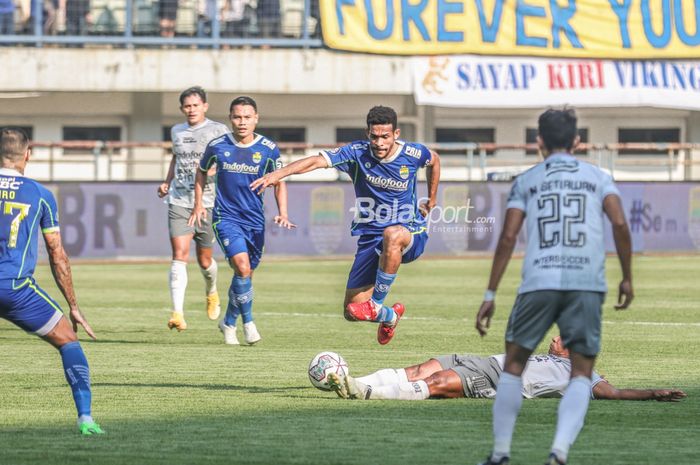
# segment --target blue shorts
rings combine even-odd
[[[258,230],[246,229],[231,221],[220,220],[212,225],[218,242],[224,252],[227,259],[241,253],[248,253],[251,269],[256,269],[260,262],[264,249],[264,230]]]
[[[60,306],[43,290],[32,279],[28,278],[16,288],[3,286],[0,290],[0,316],[28,332],[43,336],[49,333],[56,325],[63,316]]]
[[[350,271],[347,283],[347,289],[361,288],[375,283],[379,262],[379,258],[383,249],[383,234],[372,234],[370,235],[361,235],[358,240],[356,253],[353,265]],[[401,263],[409,263],[415,260],[422,255],[428,239],[428,235],[424,227],[415,231],[411,231],[412,239],[408,247],[404,249]]]

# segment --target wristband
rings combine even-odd
[[[483,300],[489,302],[494,301],[495,297],[495,291],[493,291],[489,289],[488,288],[485,292]]]

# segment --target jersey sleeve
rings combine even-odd
[[[351,164],[355,163],[357,161],[357,157],[360,151],[357,148],[357,143],[354,143],[330,150],[323,150],[319,153],[326,160],[328,169],[332,167],[344,172],[347,172]]]
[[[59,219],[57,203],[53,194],[48,190],[44,188],[41,188],[40,195],[40,225],[42,233],[50,233],[59,231]]]
[[[612,176],[606,173],[603,173],[603,177],[601,185],[601,199],[605,199],[609,195],[616,195],[619,197],[621,196],[619,191],[614,182]]]
[[[522,177],[517,177],[514,182],[512,186],[507,200],[506,209],[513,208],[523,211],[526,211],[526,203],[525,194],[523,190],[523,186]]]
[[[420,156],[418,159],[418,165],[422,168],[429,166],[432,162],[432,155],[430,150],[425,146],[421,144],[417,144],[420,151]]]
[[[270,156],[266,165],[265,170],[265,174],[281,169],[283,165],[278,147],[275,145],[274,149],[271,150]]]
[[[201,159],[200,158],[199,169],[202,171],[208,171],[215,162],[216,164],[217,156],[215,147],[215,143],[219,141],[219,139],[215,139],[208,144]]]

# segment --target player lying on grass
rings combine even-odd
[[[333,374],[329,375],[329,384],[341,398],[371,400],[376,399],[421,400],[432,398],[494,398],[495,388],[502,371],[504,354],[487,357],[454,354],[433,358],[421,364],[401,369],[383,369],[361,378],[344,377]],[[549,354],[531,355],[523,375],[522,395],[526,398],[547,397],[561,397],[569,381],[571,367],[568,350],[563,346],[560,336],[555,336],[550,345]],[[591,393],[592,399],[625,400],[652,400],[676,402],[687,396],[683,391],[675,389],[618,389],[594,372],[592,382]]]

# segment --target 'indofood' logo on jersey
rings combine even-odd
[[[233,173],[252,174],[258,174],[260,166],[253,166],[241,163],[231,163],[223,162],[223,169]]]
[[[403,179],[407,179],[409,176],[409,170],[407,166],[406,165],[402,165],[400,169],[400,177]]]
[[[380,188],[400,191],[404,191],[408,189],[408,181],[402,182],[394,179],[386,178],[379,176],[373,176],[367,173],[365,176],[368,182],[376,187],[380,187]]]
[[[261,162],[262,156],[260,153],[261,152],[255,152],[254,154],[253,152],[252,158],[253,162],[257,164]]]

